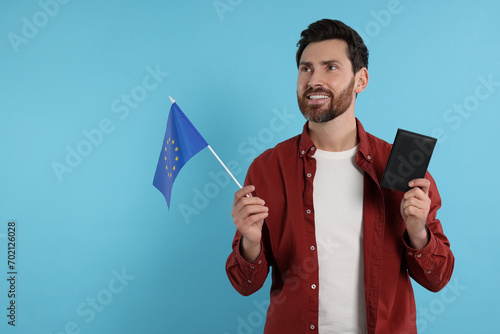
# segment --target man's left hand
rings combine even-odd
[[[429,214],[431,201],[429,195],[430,181],[421,177],[420,179],[415,179],[409,182],[409,186],[412,188],[404,194],[404,197],[401,203],[401,213],[410,239],[411,247],[412,247],[418,250],[426,246],[428,239],[428,233],[426,227],[426,222],[428,214]]]

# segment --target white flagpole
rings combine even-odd
[[[209,144],[208,146],[207,146],[220,163],[225,169],[227,172],[232,178],[239,187],[241,190],[242,186],[241,185],[237,180],[226,166],[222,161],[211,147]]]
[[[211,147],[210,145],[206,146],[209,148],[212,153],[217,159],[222,166],[223,166],[226,171],[231,177],[241,190],[242,186],[241,185],[230,171],[219,157]],[[172,97],[169,96],[170,100],[171,100],[172,104],[176,102],[175,101]]]

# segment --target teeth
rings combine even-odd
[[[313,100],[322,99],[326,99],[330,97],[327,95],[311,95],[309,98],[309,99]]]

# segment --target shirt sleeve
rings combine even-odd
[[[229,256],[226,262],[226,273],[232,285],[236,291],[245,296],[247,296],[259,290],[263,285],[269,272],[269,265],[266,255],[267,252],[265,242],[261,241],[261,251],[257,259],[251,263],[244,259],[240,252],[240,245],[242,236],[240,232],[237,230],[232,244],[232,252]],[[250,167],[245,181],[245,185],[255,184],[253,182],[252,164]],[[265,221],[262,230],[263,239],[265,239],[267,230]]]
[[[247,296],[255,292],[261,288],[267,277],[269,271],[263,243],[261,241],[261,252],[256,260],[251,263],[245,260],[240,253],[241,234],[237,230],[233,243],[233,251],[229,256],[226,263],[226,272],[229,279],[236,291],[245,296]]]
[[[447,238],[444,234],[440,220],[436,218],[437,211],[441,206],[441,199],[436,187],[435,182],[428,172],[426,176],[431,182],[429,196],[431,200],[431,206],[426,225],[429,235],[429,242],[424,248],[417,250],[409,246],[410,242],[407,232],[405,231],[403,239],[405,247],[405,256],[408,266],[410,276],[417,282],[425,288],[431,291],[436,292],[442,289],[450,280],[454,266],[454,257],[450,248],[450,244]]]

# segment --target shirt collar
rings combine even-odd
[[[360,121],[356,117],[357,130],[358,136],[360,143],[358,151],[364,159],[370,162],[372,161],[371,152],[371,148],[369,138]],[[307,154],[310,158],[315,152],[316,148],[314,144],[309,136],[308,131],[308,122],[306,122],[303,127],[303,130],[299,142],[299,157],[302,157]]]

